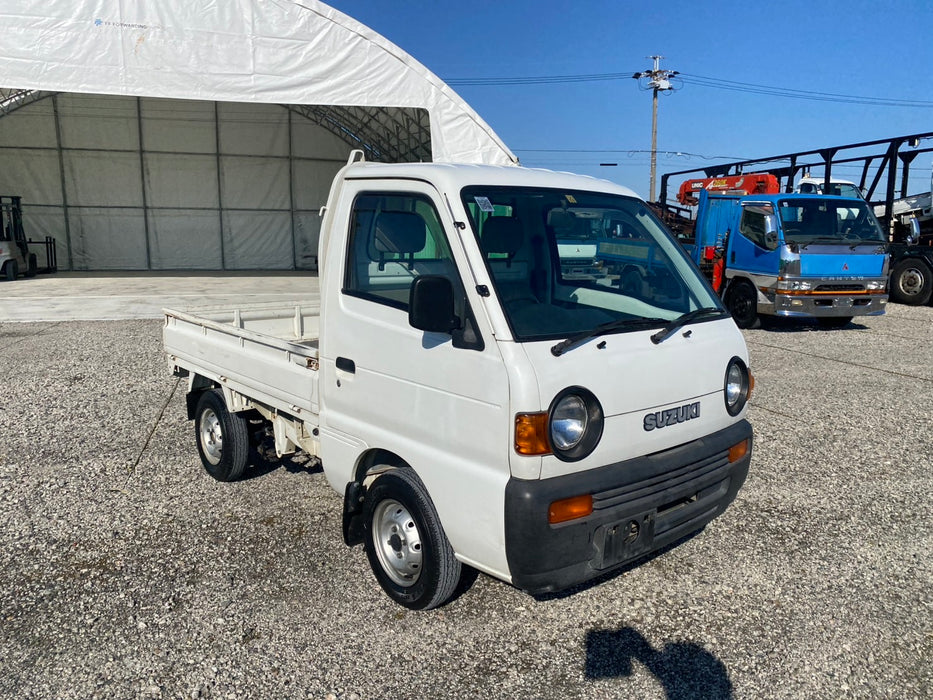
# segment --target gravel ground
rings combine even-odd
[[[215,483],[200,467],[182,393],[162,361],[159,321],[0,323],[0,696],[20,698],[833,698],[933,698],[933,507],[933,420],[933,309],[891,305],[888,314],[830,332],[788,323],[746,332],[757,383],[750,414],[758,438],[750,478],[729,511],[696,536],[634,568],[566,595],[534,598],[483,575],[452,604],[428,613],[411,612],[392,604],[376,585],[362,551],[341,544],[340,497],[329,489],[322,473],[298,459],[257,464],[239,484]]]

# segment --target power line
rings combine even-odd
[[[933,101],[919,100],[910,100],[851,95],[818,91],[793,89],[746,83],[684,73],[679,74],[685,84],[691,84],[718,89],[759,94],[796,99],[856,104],[866,104],[878,106],[917,107],[933,108]]]
[[[915,100],[855,95],[789,88],[741,82],[694,74],[680,73],[677,77],[686,85],[753,94],[757,94],[794,99],[851,104],[862,104],[887,107],[933,108],[933,101],[925,100]],[[444,81],[451,86],[497,86],[546,84],[621,80],[634,77],[638,71],[567,75],[551,75],[518,77],[452,78]]]
[[[651,150],[643,149],[546,149],[524,148],[513,148],[512,150],[519,152],[534,153],[567,153],[571,154],[582,153],[608,154],[610,153],[636,155],[637,154],[650,154]],[[751,159],[739,156],[721,155],[707,155],[699,154],[683,151],[657,151],[658,154],[670,157],[677,157],[698,158],[706,160],[728,160],[732,161],[747,160]]]
[[[540,84],[606,81],[632,78],[634,71],[594,74],[561,75],[493,78],[453,78],[444,80],[449,86],[484,86],[507,85]]]

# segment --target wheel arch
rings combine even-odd
[[[393,469],[412,469],[411,465],[394,452],[380,448],[370,448],[361,454],[354,469],[354,477],[346,486],[344,495],[343,518],[343,532],[345,544],[351,546],[362,543],[364,535],[363,506],[367,489],[372,476]]]
[[[206,377],[195,373],[190,375],[188,391],[186,395],[186,411],[188,420],[194,420],[196,408],[201,395],[204,391],[215,388],[221,388],[218,383]]]
[[[737,272],[731,276],[730,276],[725,279],[722,291],[724,297],[732,287],[742,284],[749,284],[758,292],[757,286],[752,278],[741,272]]]

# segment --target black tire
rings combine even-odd
[[[757,293],[751,283],[743,280],[732,282],[727,295],[727,306],[737,326],[743,329],[752,328],[758,320],[757,309]]]
[[[819,327],[830,329],[834,329],[843,328],[851,322],[852,317],[821,317],[817,319]]]
[[[247,465],[249,454],[249,439],[248,422],[241,414],[232,413],[228,410],[221,391],[216,388],[202,392],[195,411],[195,433],[198,450],[203,466],[210,476],[221,482],[235,481],[243,475]]]
[[[462,566],[456,558],[425,487],[413,469],[401,468],[385,472],[376,479],[366,493],[364,508],[364,545],[370,565],[381,587],[394,601],[409,609],[428,610],[444,604],[454,595],[462,574]]]
[[[18,266],[15,260],[9,260],[4,266],[4,270],[7,281],[11,282],[16,280],[18,276]]]
[[[34,254],[29,254],[27,261],[27,270],[25,274],[26,278],[31,278],[36,276],[38,268],[37,261],[37,256]]]
[[[896,302],[908,305],[923,305],[928,303],[933,293],[933,273],[928,265],[918,258],[908,258],[897,263],[892,271],[890,279],[890,298]]]

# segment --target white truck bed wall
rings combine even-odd
[[[260,303],[231,308],[214,307],[187,311],[164,309],[165,319],[163,338],[169,364],[216,381],[222,386],[310,423],[316,423],[319,408],[317,376],[318,358],[319,303],[315,301]]]

